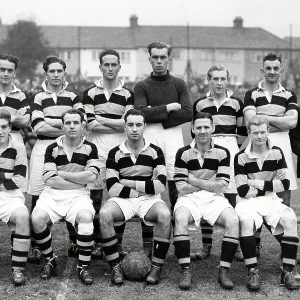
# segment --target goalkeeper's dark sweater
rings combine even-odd
[[[192,120],[192,106],[187,86],[185,82],[181,79],[173,76],[168,73],[166,75],[160,76],[154,76],[151,72],[151,75],[145,79],[137,83],[134,90],[135,104],[135,108],[139,109],[145,114],[147,123],[161,123],[165,129],[177,126],[183,124]],[[167,110],[166,105],[175,102],[181,104],[181,109],[177,111],[172,111],[168,113]]]

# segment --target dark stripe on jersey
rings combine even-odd
[[[16,159],[17,151],[16,149],[12,148],[7,148],[1,155],[2,158],[5,158],[14,160]]]
[[[20,101],[18,101],[18,99],[7,97],[5,100],[5,101],[4,105],[2,105],[2,101],[0,101],[1,105],[2,106],[8,106],[14,109],[19,110],[21,108]]]
[[[112,119],[121,119],[122,117],[122,116],[114,114],[104,113],[102,114],[95,114],[97,115],[101,115],[99,116],[107,118]]]
[[[3,184],[4,187],[8,190],[13,190],[18,189],[18,187],[14,182],[12,179],[6,179],[6,180]]]
[[[27,169],[25,165],[16,165],[14,168],[14,174],[16,175],[20,175],[24,177],[26,176],[26,169]]]
[[[215,132],[214,130],[213,135],[220,134],[234,134],[236,133],[236,129],[237,129],[236,125],[216,125],[215,123]]]
[[[72,156],[71,163],[75,163],[79,165],[86,166],[88,159],[89,161],[89,156],[85,154],[81,153],[78,153],[74,152]]]

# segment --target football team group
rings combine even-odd
[[[66,63],[56,56],[48,57],[43,64],[45,79],[40,90],[31,99],[13,84],[20,59],[12,55],[0,54],[0,97],[0,219],[10,227],[12,246],[11,259],[13,284],[20,285],[25,283],[24,271],[27,260],[37,263],[43,261],[40,277],[46,281],[57,273],[57,259],[52,247],[51,225],[62,219],[66,220],[70,238],[68,255],[78,257],[77,274],[83,284],[92,284],[94,280],[89,269],[91,257],[100,258],[103,254],[111,269],[111,282],[115,285],[123,285],[124,277],[121,262],[126,253],[122,247],[122,240],[126,222],[135,216],[141,218],[143,251],[151,260],[151,269],[146,278],[147,284],[158,284],[172,238],[180,269],[178,288],[188,290],[192,284],[189,230],[201,228],[203,245],[193,257],[206,259],[211,253],[213,228],[216,223],[225,229],[221,247],[218,281],[223,289],[233,289],[233,284],[229,273],[233,259],[243,260],[247,269],[246,286],[251,291],[259,290],[261,282],[256,259],[260,256],[260,233],[263,225],[272,233],[281,246],[281,284],[290,290],[299,289],[294,273],[298,249],[297,218],[290,206],[291,191],[298,188],[293,162],[289,131],[296,127],[298,118],[297,96],[279,83],[284,70],[280,56],[271,53],[265,56],[260,70],[263,80],[255,87],[247,91],[243,102],[228,88],[229,72],[223,65],[214,65],[206,72],[209,89],[206,95],[192,105],[186,82],[170,74],[168,68],[171,58],[171,47],[161,42],[154,42],[148,45],[149,61],[153,71],[149,76],[135,85],[134,92],[128,90],[117,76],[121,68],[119,53],[112,49],[101,52],[99,68],[103,77],[82,93],[82,97],[69,90],[66,78]],[[27,171],[27,155],[20,130],[30,123],[37,138]],[[190,145],[184,145],[181,125],[190,121],[193,140]],[[32,196],[31,212],[26,208],[23,191]],[[162,200],[161,194],[168,187],[170,207]],[[108,192],[110,198],[102,203],[104,187]]]

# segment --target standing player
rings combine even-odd
[[[249,272],[247,280],[247,286],[249,290],[257,290],[260,288],[259,277],[257,267],[256,246],[254,234],[254,230],[261,227],[264,220],[271,228],[273,235],[283,233],[281,243],[283,268],[281,276],[281,283],[291,290],[298,289],[299,285],[295,279],[293,273],[296,261],[299,239],[297,235],[297,219],[295,214],[292,209],[285,205],[276,193],[288,190],[290,183],[286,176],[287,167],[283,152],[279,147],[273,146],[270,140],[268,140],[269,128],[270,130],[268,119],[262,116],[257,116],[248,121],[247,127],[251,140],[247,148],[238,153],[235,158],[235,175],[238,193],[241,198],[235,208],[240,220],[241,230],[241,235],[240,242],[246,266]]]
[[[239,242],[239,221],[234,209],[223,195],[230,181],[230,154],[227,148],[218,145],[214,143],[211,137],[214,130],[213,120],[211,114],[200,112],[193,119],[192,131],[195,135],[195,139],[190,145],[180,148],[176,154],[175,169],[175,173],[174,177],[178,191],[179,197],[174,209],[175,220],[174,239],[175,252],[181,269],[181,275],[179,281],[179,287],[182,289],[189,289],[191,285],[191,274],[189,269],[190,263],[190,242],[188,230],[195,230],[199,225],[201,219],[203,218],[208,221],[211,225],[218,224],[225,227],[225,233],[222,242],[218,281],[223,289],[233,289],[233,283],[229,276],[229,270]]]
[[[62,126],[61,115],[65,112],[72,108],[78,109],[84,112],[83,108],[82,99],[76,94],[67,90],[68,83],[66,80],[66,65],[64,61],[54,56],[49,56],[43,64],[43,67],[46,80],[42,84],[42,90],[35,94],[32,101],[32,123],[31,123],[33,130],[37,135],[37,141],[32,151],[30,163],[30,174],[29,179],[28,194],[32,195],[32,206],[31,210],[33,210],[38,199],[45,186],[43,178],[43,174],[44,156],[46,148],[58,137],[64,134],[61,127]],[[71,255],[73,255],[72,250],[76,244],[76,237],[72,234],[73,230],[71,229],[70,234],[71,241],[69,250]],[[40,260],[40,253],[36,250],[34,250],[32,259]]]
[[[39,198],[32,214],[32,221],[35,239],[44,257],[45,262],[41,274],[41,278],[46,280],[56,273],[56,262],[54,253],[51,245],[52,239],[49,225],[56,223],[61,219],[65,219],[75,227],[77,232],[77,243],[79,250],[79,260],[77,268],[78,277],[85,284],[93,284],[93,278],[89,272],[89,267],[93,242],[93,220],[95,211],[87,189],[87,184],[94,182],[100,171],[98,157],[97,149],[95,145],[87,141],[82,134],[85,122],[83,113],[76,109],[72,109],[62,114],[62,129],[64,135],[56,139],[56,141],[47,147],[45,155],[44,171],[43,176],[46,186]]]
[[[12,261],[12,277],[14,285],[21,285],[25,283],[25,277],[23,273],[27,259],[29,247],[30,247],[30,237],[29,214],[25,204],[25,199],[23,194],[20,189],[24,185],[27,166],[27,159],[25,146],[12,138],[10,132],[12,127],[11,122],[11,115],[6,109],[0,109],[0,160],[1,164],[0,177],[0,220],[6,223],[15,230],[15,234],[13,235],[11,259]]]
[[[98,216],[102,201],[103,191],[105,184],[106,177],[105,172],[105,166],[107,157],[109,150],[115,147],[123,142],[125,138],[124,129],[124,115],[129,109],[133,108],[134,100],[133,93],[124,87],[124,83],[117,78],[119,72],[121,68],[120,61],[120,57],[118,52],[111,49],[103,51],[100,55],[100,63],[99,68],[103,76],[102,80],[97,80],[93,86],[89,88],[84,92],[83,99],[84,108],[87,115],[87,128],[90,132],[88,138],[88,140],[95,144],[98,148],[99,156],[102,165],[100,175],[96,183],[90,186],[91,192],[91,198],[93,201],[96,212],[95,225],[95,248],[93,251],[93,257],[101,257],[102,253],[101,249],[100,240],[99,223]],[[150,249],[149,243],[152,243],[153,232],[151,227],[145,226],[142,222],[144,245],[145,248]],[[126,254],[122,247],[122,238],[125,227],[125,223],[121,226],[116,226],[116,230],[119,242],[119,252],[121,256],[125,256]],[[145,250],[145,252],[150,252],[150,250]],[[149,236],[147,241],[147,234]]]
[[[166,183],[166,170],[164,156],[162,150],[142,137],[146,126],[144,114],[138,110],[132,109],[127,112],[124,117],[125,123],[125,133],[127,137],[123,143],[109,151],[106,167],[107,168],[106,177],[107,188],[111,197],[100,210],[100,228],[101,232],[103,249],[107,260],[112,269],[111,282],[116,285],[123,284],[123,274],[120,265],[120,258],[118,250],[118,242],[115,234],[114,223],[123,223],[135,216],[141,217],[146,224],[150,226],[157,225],[154,240],[154,248],[152,260],[152,268],[146,279],[149,284],[155,284],[159,283],[161,270],[170,244],[171,222],[170,224],[170,212],[166,204],[161,198],[160,193],[164,191]]]
[[[284,71],[280,57],[275,54],[270,53],[263,58],[263,67],[261,68],[261,72],[265,79],[259,83],[258,86],[246,92],[244,102],[244,114],[246,126],[250,119],[257,115],[263,115],[269,120],[270,128],[269,138],[273,144],[281,148],[284,154],[288,166],[287,173],[287,177],[290,181],[290,189],[278,193],[278,197],[282,198],[284,202],[288,207],[290,204],[291,190],[297,190],[297,182],[294,167],[291,146],[289,136],[289,130],[296,127],[298,116],[297,107],[298,109],[297,98],[295,93],[288,91],[281,85],[279,81]],[[257,251],[258,257],[260,250],[260,227],[256,236],[257,246]],[[279,235],[275,238],[280,241],[282,237]]]
[[[235,207],[237,193],[234,175],[234,157],[247,136],[246,128],[243,123],[243,104],[241,100],[233,96],[233,92],[227,88],[229,79],[229,72],[223,65],[214,65],[207,71],[207,78],[210,89],[206,96],[196,101],[193,106],[193,112],[194,116],[200,112],[210,113],[212,116],[215,129],[212,135],[212,139],[215,144],[225,147],[229,150],[231,159],[230,162],[230,181],[224,193],[224,195],[232,206]],[[203,245],[196,257],[203,259],[209,256],[211,252],[213,227],[209,225],[206,221],[202,221],[201,224],[202,239]],[[242,258],[240,252],[237,252],[236,259],[241,260]]]
[[[26,127],[28,124],[30,119],[30,115],[29,100],[26,94],[15,86],[13,83],[19,63],[19,58],[15,56],[8,54],[0,54],[0,92],[1,102],[0,104],[1,108],[4,108],[10,112],[11,116],[11,122],[12,126],[10,134],[11,134],[12,138],[21,143],[24,144],[22,136],[20,133],[20,129]]]
[[[171,211],[173,211],[178,195],[174,181],[174,169],[175,155],[178,149],[183,146],[183,139],[181,125],[192,120],[192,107],[187,86],[183,80],[170,75],[168,69],[171,57],[171,47],[161,42],[152,42],[147,48],[150,56],[149,61],[153,70],[149,77],[137,83],[134,90],[135,98],[135,107],[143,112],[146,117],[147,128],[145,132],[145,137],[158,146],[163,150],[165,157],[168,176],[168,183],[169,195],[171,206]]]

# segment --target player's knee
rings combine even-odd
[[[281,218],[285,233],[287,231],[292,231],[297,230],[297,220],[296,216],[293,212],[289,211],[286,210],[282,216]]]
[[[170,210],[166,207],[168,206],[161,206],[158,211],[158,222],[160,223],[169,224],[171,221],[171,215]]]
[[[21,208],[16,211],[16,225],[27,226],[29,226],[29,214],[27,208]]]
[[[47,224],[47,220],[48,216],[46,212],[42,210],[36,209],[32,212],[31,218],[32,224],[35,229],[38,229],[44,227],[45,224]]]
[[[82,210],[79,212],[78,213],[76,217],[76,222],[77,224],[82,223],[91,223],[93,220],[93,213],[92,215],[91,211],[87,210]]]
[[[175,226],[178,227],[187,227],[188,225],[188,221],[189,217],[187,213],[182,209],[181,210],[180,208],[175,211],[174,219],[175,217]]]
[[[78,226],[78,234],[81,235],[92,235],[93,233],[93,223],[91,222],[89,223],[79,223]]]
[[[240,214],[239,216],[238,214],[240,228],[242,232],[254,231],[253,230],[254,224],[254,220],[252,216],[245,214]]]
[[[99,216],[100,226],[104,226],[108,224],[113,224],[113,219],[112,212],[107,206],[103,206],[105,207],[102,207],[99,213]]]

